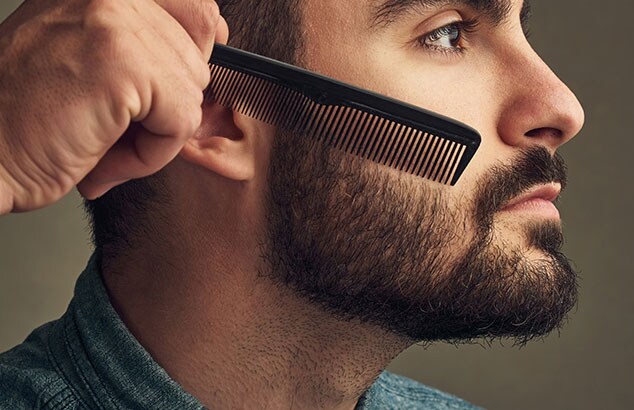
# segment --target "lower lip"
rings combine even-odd
[[[547,218],[558,219],[560,218],[560,214],[558,210],[554,204],[550,201],[543,199],[532,199],[514,205],[503,209],[502,212],[514,212],[529,213],[541,216]]]

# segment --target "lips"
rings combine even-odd
[[[545,201],[552,202],[556,200],[561,193],[562,187],[560,183],[553,182],[553,183],[536,186],[526,191],[505,204],[502,209],[503,211],[535,201]]]

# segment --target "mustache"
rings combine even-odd
[[[535,185],[546,184],[555,182],[561,184],[563,190],[567,186],[568,174],[565,162],[559,154],[552,155],[545,147],[537,146],[523,151],[514,163],[509,165],[496,165],[481,182],[476,197],[476,216],[478,221],[486,223],[491,221],[494,214],[500,210],[509,201]]]

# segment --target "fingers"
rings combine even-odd
[[[215,41],[227,42],[228,28],[214,0],[60,0],[55,2],[37,1],[25,2],[7,23],[0,24],[0,39],[20,37],[20,41],[0,41],[0,113],[11,120],[11,129],[0,121],[0,138],[12,138],[11,162],[3,161],[0,167],[0,181],[6,180],[5,172],[11,176],[10,187],[0,186],[0,213],[13,209],[34,209],[56,201],[77,183],[81,193],[92,199],[110,188],[129,179],[145,177],[157,171],[170,162],[199,127],[202,117],[203,91],[211,80],[208,62]]]
[[[97,165],[77,186],[81,195],[88,199],[94,199],[103,195],[113,188],[130,180],[145,177],[156,173],[175,158],[181,150],[186,140],[182,140],[170,137],[155,135],[142,128],[140,124],[134,124],[126,133],[108,152]]]
[[[227,44],[229,36],[229,29],[226,21],[224,17],[220,16],[216,31],[216,35],[215,40],[216,43],[225,44]]]
[[[212,50],[217,30],[218,23],[220,19],[220,12],[217,3],[213,0],[189,0],[185,1],[175,0],[156,0],[157,3],[175,19],[176,19],[187,32],[197,46],[201,53],[204,60],[208,61]]]
[[[90,200],[101,196],[114,187],[129,180],[148,176],[158,171],[174,159],[188,139],[198,128],[202,119],[202,107],[203,91],[209,83],[209,69],[207,64],[215,41],[226,43],[229,32],[226,21],[220,16],[217,4],[212,0],[154,0],[160,8],[153,8],[156,12],[143,15],[156,30],[134,32],[145,45],[145,53],[136,53],[135,60],[137,64],[149,65],[157,68],[152,76],[144,80],[138,77],[131,83],[144,84],[135,86],[138,94],[125,92],[120,95],[138,95],[140,100],[126,104],[140,108],[130,112],[133,123],[126,133],[105,155],[93,169],[77,186],[81,194]],[[163,37],[162,45],[148,38],[156,36]]]
[[[226,23],[220,16],[217,4],[212,0],[155,0],[163,12],[154,16],[154,27],[163,28],[159,33],[171,47],[146,47],[149,53],[147,65],[150,59],[158,68],[155,72],[160,74],[151,79],[151,94],[146,91],[145,96],[151,95],[151,101],[145,101],[145,110],[140,110],[132,116],[133,121],[140,121],[151,133],[161,135],[173,135],[177,138],[188,137],[194,133],[200,122],[202,98],[202,93],[209,83],[210,77],[208,62],[217,32],[225,42],[228,35]],[[183,35],[189,40],[182,40]],[[198,122],[191,120],[195,117]]]

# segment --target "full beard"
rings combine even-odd
[[[264,263],[261,273],[281,286],[289,287],[312,303],[345,320],[359,320],[379,326],[411,340],[464,342],[477,338],[510,337],[522,344],[535,337],[545,335],[560,325],[576,302],[577,290],[576,274],[561,251],[562,237],[559,222],[535,222],[525,226],[528,248],[539,249],[543,255],[541,259],[529,258],[524,247],[504,241],[495,230],[494,217],[503,203],[533,185],[555,181],[565,183],[565,167],[558,157],[552,158],[544,148],[527,149],[513,166],[495,166],[477,185],[475,199],[452,207],[443,188],[417,178],[362,160],[288,133],[280,133],[276,139],[271,158],[269,178],[270,188],[267,200],[268,230],[262,248]]]

